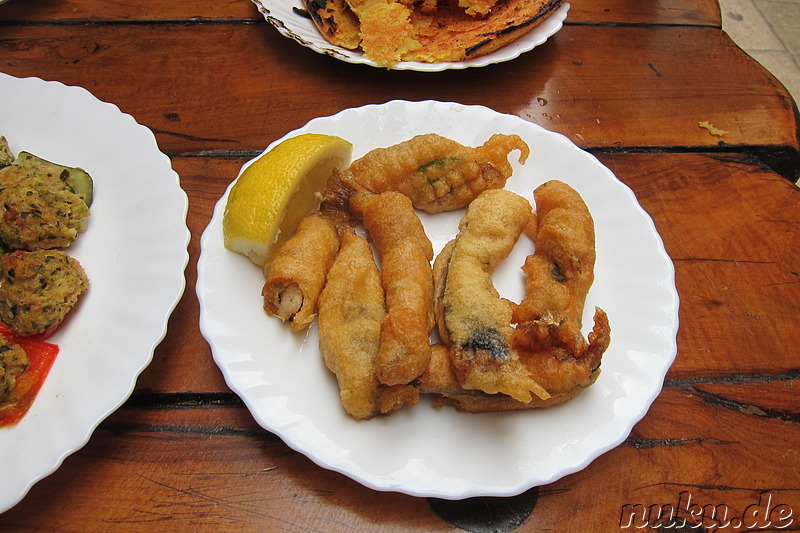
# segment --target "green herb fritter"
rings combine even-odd
[[[60,324],[66,315],[76,304],[80,295],[88,289],[89,284],[87,276],[79,262],[60,250],[17,251],[0,256],[0,267],[2,271],[0,282],[0,321],[6,324],[19,335],[28,336],[47,332]]]

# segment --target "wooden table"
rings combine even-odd
[[[13,0],[0,8],[0,71],[19,77],[35,76],[85,88],[152,129],[189,195],[190,262],[186,271],[187,289],[168,324],[168,331],[128,402],[99,426],[88,443],[0,518],[0,531],[231,530],[254,531],[610,531],[671,525],[675,531],[702,520],[706,531],[742,531],[745,525],[800,531],[800,335],[800,192],[794,183],[800,168],[797,109],[786,89],[724,34],[718,4],[710,0],[574,1],[565,27],[544,45],[510,62],[483,68],[432,74],[390,71],[346,64],[317,54],[279,35],[247,0],[215,2]],[[314,117],[393,99],[430,99],[482,105],[523,118],[565,135],[600,159],[625,183],[652,217],[675,266],[681,313],[677,358],[655,403],[626,440],[579,472],[514,497],[449,502],[373,491],[339,474],[322,469],[259,426],[226,385],[198,328],[199,306],[194,290],[200,237],[215,204],[244,161]],[[670,505],[679,510],[672,522],[655,512]],[[698,125],[703,120],[727,133],[716,135]]]

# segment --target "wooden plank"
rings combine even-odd
[[[137,382],[137,390],[163,393],[189,391],[200,392],[210,392],[229,391],[220,371],[214,362],[209,345],[202,336],[199,329],[199,302],[196,294],[197,272],[197,260],[200,255],[200,240],[203,232],[211,219],[214,207],[230,182],[234,180],[240,168],[249,158],[234,158],[178,157],[172,159],[173,168],[179,174],[182,187],[190,198],[187,222],[191,237],[188,247],[190,260],[185,271],[186,289],[170,320],[165,338],[155,350],[153,363],[141,374]]]
[[[57,515],[59,531],[81,531],[87,515],[111,528],[169,528],[178,531],[260,531],[278,529],[289,531],[373,531],[378,523],[383,531],[453,531],[453,520],[473,519],[471,531],[500,530],[500,521],[513,519],[527,531],[613,531],[630,518],[640,527],[655,515],[648,515],[651,506],[673,505],[682,518],[702,517],[702,506],[726,506],[730,520],[753,511],[763,492],[771,496],[771,507],[782,505],[792,508],[795,527],[800,519],[800,487],[796,473],[800,467],[800,456],[793,450],[800,436],[798,423],[713,401],[695,388],[667,386],[625,442],[590,463],[584,470],[526,493],[516,500],[478,499],[461,504],[372,491],[342,475],[325,470],[287,447],[277,438],[255,426],[247,412],[242,408],[148,409],[123,408],[101,425],[85,448],[68,458],[57,472],[37,484],[19,505],[0,516],[0,530],[45,531]],[[723,399],[759,395],[762,412],[791,405],[800,381],[702,384]],[[764,443],[769,442],[775,461],[763,461]],[[775,526],[779,514],[771,515]]]
[[[170,319],[166,336],[155,350],[152,363],[143,371],[136,384],[140,391],[166,392],[187,391],[203,392],[230,391],[214,361],[209,346],[199,331],[199,302],[196,294],[197,272],[197,260],[200,255],[200,239],[211,218],[214,207],[228,185],[236,176],[240,167],[248,159],[242,158],[221,159],[215,158],[173,158],[173,169],[179,174],[181,185],[190,199],[187,223],[191,236],[188,248],[190,260],[185,271],[186,289]]]
[[[674,378],[746,374],[776,375],[797,368],[796,354],[800,352],[800,339],[785,332],[800,329],[800,317],[793,303],[799,296],[800,235],[796,230],[800,217],[800,190],[793,184],[743,158],[733,158],[725,162],[712,155],[630,155],[600,155],[601,160],[636,193],[638,201],[652,217],[676,268],[676,283],[680,298],[679,354],[669,374]],[[728,328],[719,328],[722,323],[735,325]]]
[[[759,507],[762,494],[771,495],[773,508],[780,504],[791,508],[793,520],[788,525],[796,529],[800,515],[800,497],[797,474],[800,458],[794,451],[796,439],[800,437],[800,425],[776,418],[760,416],[752,412],[709,403],[693,390],[667,387],[623,445],[600,457],[586,469],[542,489],[536,511],[526,524],[535,530],[575,531],[611,531],[629,524],[625,529],[655,531],[665,529],[666,520],[657,522],[656,511],[677,508],[671,530],[695,531],[699,527],[685,527],[700,523],[709,531],[716,531],[711,516],[714,511],[720,527],[720,516],[727,509],[727,520],[732,523],[722,531],[743,531],[745,524],[766,529],[766,518],[749,515]],[[796,395],[793,389],[799,383],[794,380],[792,389],[783,382],[758,384],[766,393],[763,397],[763,405],[782,405]],[[721,395],[752,394],[747,385],[719,384],[715,386]],[[765,446],[768,442],[776,460],[764,461]],[[772,516],[773,526],[779,525],[777,513]],[[742,520],[738,527],[732,522],[734,518]]]
[[[254,3],[248,0],[234,0],[226,2],[204,2],[197,0],[182,2],[171,2],[165,5],[157,0],[150,0],[96,3],[91,0],[75,0],[66,4],[57,0],[41,0],[34,4],[27,2],[12,2],[0,10],[0,21],[31,22],[52,20],[71,21],[138,21],[190,20],[263,19]],[[603,2],[594,2],[582,0],[572,0],[567,23],[602,23],[711,25],[720,26],[719,6],[715,0],[656,0],[645,3],[636,3],[623,0],[607,0]]]
[[[206,2],[199,0],[162,3],[157,0],[106,2],[94,2],[90,0],[78,0],[65,3],[58,0],[42,0],[34,5],[29,2],[11,2],[0,11],[0,19],[14,22],[61,21],[90,22],[163,21],[175,21],[180,20],[195,21],[232,19],[241,20],[264,20],[255,4],[249,0],[231,0],[224,2]]]
[[[624,0],[606,0],[602,1],[582,0],[571,0],[567,23],[592,23],[607,24],[611,23],[644,24],[707,25],[721,27],[721,17],[719,4],[717,0],[691,0],[676,2],[668,0],[655,0],[647,2],[632,2]]]
[[[628,26],[613,27],[569,26],[541,47],[513,61],[487,68],[437,73],[391,72],[343,63],[315,53],[283,37],[267,23],[243,26],[222,24],[203,27],[202,40],[195,27],[182,25],[73,27],[7,26],[2,46],[15,49],[15,60],[6,63],[4,71],[15,76],[42,76],[72,85],[84,85],[104,101],[111,101],[155,131],[161,148],[171,153],[258,151],[275,139],[317,117],[331,115],[346,108],[395,99],[419,100],[430,99],[483,105],[518,116],[564,134],[581,146],[615,149],[666,147],[764,147],[798,152],[797,119],[792,98],[773,76],[746,56],[723,32],[707,27],[668,28]],[[726,133],[716,135],[700,126],[703,121]],[[86,71],[92,72],[92,83],[85,81]]]

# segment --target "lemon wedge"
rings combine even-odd
[[[243,170],[230,190],[225,209],[222,224],[225,248],[244,255],[260,266],[265,263],[272,248],[290,236],[303,218],[318,208],[325,187],[335,168],[342,168],[349,164],[352,152],[352,144],[341,137],[321,134],[307,133],[286,139],[262,155]]]

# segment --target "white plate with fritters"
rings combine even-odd
[[[68,455],[84,446],[99,423],[120,406],[131,394],[140,373],[151,361],[154,349],[166,333],[167,320],[185,289],[184,269],[188,262],[187,198],[167,156],[159,151],[153,133],[112,104],[102,102],[86,90],[36,78],[21,79],[0,73],[0,135],[6,136],[13,154],[23,150],[57,163],[84,168],[94,179],[94,197],[87,229],[66,252],[80,262],[86,271],[91,285],[67,319],[48,340],[61,348],[49,375],[27,415],[15,425],[0,429],[0,513],[16,504],[37,481],[55,471]]]
[[[228,192],[221,198],[202,237],[197,292],[201,306],[201,329],[229,386],[242,398],[258,423],[321,466],[342,473],[373,489],[452,499],[480,496],[510,496],[585,468],[594,458],[622,442],[659,393],[666,373],[676,354],[678,304],[673,265],[651,220],[629,188],[595,158],[564,137],[515,116],[501,114],[484,107],[429,101],[419,102],[395,101],[346,110],[330,117],[316,118],[284,138],[310,132],[337,135],[353,142],[355,159],[373,148],[390,146],[422,133],[436,133],[475,147],[495,133],[518,134],[529,144],[532,153],[525,165],[518,164],[512,151],[514,173],[505,186],[531,200],[533,188],[552,178],[568,183],[583,196],[595,220],[597,257],[595,282],[586,300],[585,328],[591,328],[594,305],[608,312],[612,339],[596,383],[567,404],[543,410],[473,414],[460,413],[451,408],[435,409],[427,397],[388,416],[360,422],[347,416],[341,406],[335,377],[326,368],[319,353],[316,323],[302,334],[292,334],[288,326],[264,313],[260,291],[265,279],[260,269],[248,259],[224,248],[221,223]],[[521,265],[534,246],[524,237],[492,278],[502,296],[518,302],[524,289]],[[420,216],[436,253],[455,235],[463,211]]]
[[[386,68],[363,56],[360,51],[333,45],[324,39],[306,12],[303,0],[252,0],[265,18],[272,25],[284,36],[319,53],[350,63]],[[411,61],[402,61],[391,66],[392,70],[410,70],[424,72],[435,72],[452,69],[463,69],[473,67],[481,67],[514,59],[523,53],[543,44],[561,29],[570,7],[570,3],[564,3],[534,28],[518,39],[489,54],[463,61],[430,63]]]

